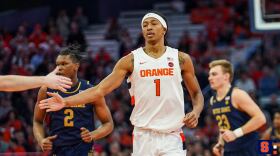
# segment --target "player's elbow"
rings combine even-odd
[[[262,112],[258,117],[258,122],[260,125],[260,127],[264,125],[266,122],[266,118],[264,114]]]
[[[114,129],[114,125],[113,121],[110,121],[109,124],[108,128],[108,132],[109,134],[112,133],[113,129]]]
[[[39,119],[38,120],[35,116],[33,120],[33,125],[43,125],[43,121]]]
[[[33,131],[36,132],[38,132],[36,131],[40,128],[43,128],[43,121],[41,121],[37,119],[33,119]]]
[[[112,133],[113,129],[114,129],[114,125],[113,121],[108,121],[102,124],[104,125],[101,127],[103,127],[105,131],[103,132],[105,132],[105,136],[110,135],[108,134]]]

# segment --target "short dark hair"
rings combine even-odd
[[[59,54],[60,55],[70,55],[70,57],[74,63],[79,63],[84,60],[87,56],[85,52],[83,52],[79,49],[82,47],[78,44],[73,44],[69,45],[67,47],[63,48],[62,49]]]
[[[157,11],[153,10],[154,11],[149,11],[149,13],[154,13],[162,17],[166,23],[167,26],[165,35],[164,36],[164,45],[168,45],[167,39],[168,27],[169,29],[168,25],[168,22],[166,17],[161,13]]]

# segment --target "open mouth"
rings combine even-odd
[[[147,35],[147,37],[153,37],[155,34],[156,33],[148,32]]]

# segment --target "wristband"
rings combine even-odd
[[[238,128],[233,131],[233,132],[237,138],[242,137],[244,134],[242,128]]]

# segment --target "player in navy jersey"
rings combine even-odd
[[[71,88],[64,92],[43,87],[39,90],[33,123],[33,128],[35,137],[43,151],[52,151],[51,154],[58,156],[87,156],[93,153],[92,149],[93,141],[106,136],[113,130],[113,123],[111,115],[103,97],[93,104],[78,104],[74,106],[65,108],[56,112],[47,112],[38,108],[38,102],[43,99],[48,98],[47,92],[57,93],[63,97],[72,96],[93,86],[87,81],[78,79],[77,74],[79,66],[82,56],[77,47],[73,45],[62,50],[56,60],[56,64],[59,70],[57,74],[68,77],[72,80],[73,84]],[[46,116],[49,120],[48,126],[49,128],[49,134],[45,135],[43,123]],[[98,129],[95,129],[94,124],[94,112],[102,124]]]
[[[280,109],[276,109],[278,110],[275,110],[273,120],[273,124],[270,128],[269,127],[263,135],[262,138],[262,140],[271,140],[280,147]],[[280,153],[280,148],[278,150]]]
[[[257,105],[250,97],[246,92],[240,89],[230,86],[233,79],[233,68],[230,62],[226,60],[217,60],[213,61],[209,64],[210,69],[209,76],[209,80],[211,88],[216,92],[214,96],[210,99],[211,110],[218,124],[220,132],[218,142],[213,148],[213,153],[218,156],[222,155],[223,152],[225,156],[257,156],[257,145],[258,135],[255,131],[263,125],[266,121],[265,116]]]

